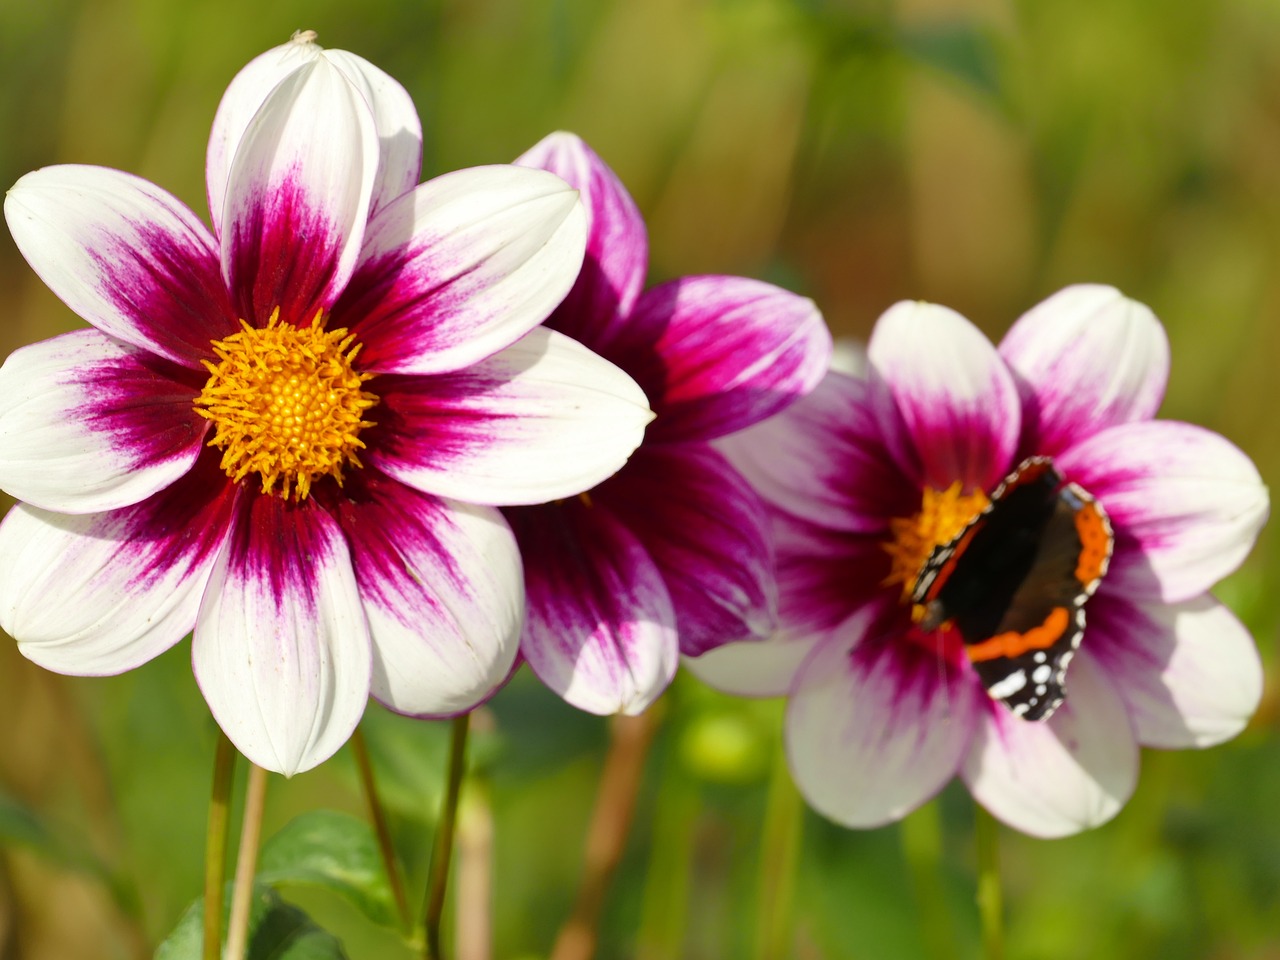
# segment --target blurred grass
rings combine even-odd
[[[122,167],[157,181],[204,214],[203,158],[208,128],[224,85],[245,61],[303,26],[382,65],[413,93],[426,128],[425,174],[512,158],[554,128],[578,131],[617,169],[650,220],[653,277],[712,271],[764,276],[815,298],[837,334],[864,338],[885,306],[907,296],[950,304],[997,337],[1022,310],[1067,282],[1110,282],[1154,307],[1173,344],[1173,375],[1163,415],[1198,421],[1236,441],[1270,479],[1280,465],[1276,360],[1280,355],[1280,9],[1272,0],[1002,0],[457,0],[259,3],[246,0],[0,0],[0,183],[49,162],[87,162]],[[113,899],[94,875],[12,842],[0,853],[0,958],[109,958],[145,955],[198,893],[213,727],[191,677],[186,645],[127,677],[76,681],[42,673],[0,644],[0,790],[107,865],[128,896]],[[1202,753],[1146,753],[1138,794],[1111,825],[1062,842],[1002,836],[1011,957],[1268,959],[1280,956],[1280,708],[1273,683],[1251,728],[1233,743]],[[718,958],[751,956],[761,827],[779,720],[777,705],[735,703],[683,680],[671,693],[628,854],[607,911],[601,957]],[[496,699],[477,762],[493,810],[495,957],[543,957],[569,907],[605,735],[602,721],[574,713],[523,675]],[[937,803],[939,860],[933,894],[922,891],[903,850],[926,824],[855,833],[803,816],[794,951],[795,958],[976,957],[970,805],[954,786]],[[401,850],[408,852],[411,889],[420,891],[446,733],[373,710],[367,728]],[[0,238],[0,350],[79,325],[25,267],[6,234]],[[1268,531],[1250,563],[1220,590],[1253,629],[1271,667],[1279,618],[1276,533]],[[345,751],[318,771],[272,785],[267,833],[317,805],[360,813],[354,768]],[[353,958],[409,956],[334,897],[302,889],[287,892],[343,937]],[[929,901],[943,938],[921,929],[923,896]]]

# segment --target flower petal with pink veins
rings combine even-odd
[[[362,716],[370,690],[372,663],[369,631],[348,550],[338,524],[312,500],[295,504],[267,494],[243,497],[228,538],[215,564],[198,616],[192,644],[193,667],[199,686],[217,722],[240,752],[257,765],[289,776],[314,767],[332,755],[350,736]]]
[[[882,611],[870,606],[815,649],[795,677],[787,707],[785,737],[793,777],[801,793],[818,812],[843,825],[862,828],[879,826],[904,816],[934,795],[955,773],[968,746],[981,691],[969,675],[962,675],[939,655],[884,631]]]
[[[347,538],[373,644],[372,694],[394,711],[417,716],[450,716],[470,709],[490,695],[508,677],[518,652],[524,608],[520,557],[510,528],[497,510],[438,499],[413,490],[370,470],[349,478],[329,510],[336,516]]]
[[[269,94],[247,128],[232,160],[220,233],[222,270],[239,316],[254,326],[264,326],[278,307],[282,322],[308,325],[318,311],[330,309],[352,275],[360,253],[379,169],[379,144],[371,108],[341,70],[322,56],[289,73]]]
[[[867,399],[869,386],[863,381],[832,372],[810,393],[776,416],[715,442],[766,500],[787,513],[834,531],[887,535],[890,518],[910,515],[919,509],[919,490],[897,468],[885,447]]]
[[[1258,706],[1263,691],[1263,673],[1258,651],[1250,633],[1228,608],[1206,594],[1181,603],[1131,602],[1120,597],[1099,595],[1090,602],[1088,631],[1085,640],[1091,655],[1106,669],[1126,703],[1140,744],[1161,748],[1207,747],[1229,739],[1241,731]]]
[[[190,469],[201,451],[208,424],[194,412],[192,402],[200,387],[192,372],[91,329],[69,333],[15,350],[0,367],[0,487],[16,498],[42,508],[68,513],[93,513],[136,503],[173,483]]]
[[[768,635],[775,627],[777,602],[772,546],[768,531],[768,514],[757,494],[727,461],[707,444],[669,444],[639,449],[621,472],[591,493],[593,501],[604,505],[638,537],[663,576],[675,608],[681,653],[694,656],[727,642]]]
[[[872,405],[886,442],[901,468],[920,485],[942,490],[958,480],[968,489],[990,490],[1008,472],[1017,449],[1021,427],[1020,400],[1012,375],[987,337],[957,312],[937,305],[904,301],[892,306],[877,322],[868,345]]]
[[[814,302],[755,279],[725,276],[696,276],[669,281],[642,294],[620,337],[606,349],[586,341],[633,374],[646,392],[657,416],[652,432],[654,439],[666,442],[712,439],[739,430],[774,414],[813,389],[828,371],[833,341]]]
[[[219,272],[217,246],[207,228],[177,199],[143,179],[112,169],[75,165],[46,167],[23,176],[5,197],[5,217],[18,248],[41,279],[73,311],[106,334],[203,373],[200,360],[211,355],[209,343],[237,330],[236,316]]]
[[[541,503],[586,491],[619,469],[639,443],[651,414],[637,385],[622,371],[564,335],[539,327],[503,352],[460,372],[431,377],[381,377],[373,381],[382,402],[367,414],[379,426],[369,429],[369,462],[417,490],[468,502],[498,505]]]
[[[1072,660],[1067,676],[1067,699],[1046,722],[1029,722],[1018,718],[1000,703],[989,699],[977,722],[973,742],[960,771],[975,799],[1001,821],[1031,836],[1056,837],[1073,834],[1111,820],[1131,795],[1137,783],[1139,753],[1123,701],[1108,678],[1083,648]]]
[[[631,196],[612,170],[582,139],[571,133],[557,132],[545,137],[515,161],[517,165],[544,169],[558,176],[579,192],[586,215],[587,227],[586,254],[579,276],[568,296],[547,321],[549,326],[601,351],[617,331],[618,319],[628,316],[643,286],[647,271],[648,252],[645,224]]]
[[[575,192],[551,173],[512,166],[491,166],[458,171],[431,180],[387,207],[370,225],[359,270],[335,310],[333,324],[349,327],[362,343],[361,367],[375,373],[431,374],[461,370],[509,346],[544,321],[573,285],[582,261],[586,219]]]
[[[1054,455],[1092,433],[1116,424],[1150,419],[1158,411],[1167,383],[1170,363],[1168,338],[1153,311],[1106,285],[1078,285],[1065,288],[1028,311],[1012,327],[1000,345],[1000,354],[1014,372],[1023,398],[1023,444],[1027,453]]]
[[[18,641],[20,652],[45,668],[71,675],[117,674],[145,663],[177,642],[190,631],[215,560],[228,532],[235,491],[217,467],[217,456],[205,456],[197,466],[166,489],[139,504],[114,511],[72,516],[48,512],[22,503],[12,508],[0,528],[0,626]]]
[[[1269,495],[1252,460],[1223,437],[1200,427],[1173,421],[1151,421],[1120,425],[1091,436],[1056,458],[1060,470],[1102,502],[1116,531],[1115,554],[1102,589],[1115,592],[1132,592],[1176,602],[1197,596],[1237,568],[1251,549],[1269,512]]]
[[[663,578],[633,534],[604,507],[571,500],[564,503],[505,510],[515,532],[524,560],[529,612],[520,651],[540,680],[574,707],[597,714],[638,714],[651,704],[671,682],[679,661],[673,609]]]

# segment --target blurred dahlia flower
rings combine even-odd
[[[1268,513],[1268,494],[1251,460],[1221,436],[1190,424],[1153,420],[1167,384],[1168,342],[1153,312],[1107,286],[1067,287],[1022,316],[997,349],[965,319],[944,307],[902,302],[882,315],[870,339],[865,379],[832,373],[814,393],[774,419],[728,440],[722,446],[768,501],[777,542],[782,632],[768,643],[725,646],[690,666],[713,685],[742,694],[788,696],[785,737],[795,782],[816,810],[848,826],[871,827],[901,818],[959,774],[978,802],[1014,828],[1043,837],[1065,835],[1105,822],[1122,807],[1136,785],[1140,746],[1179,748],[1213,745],[1238,733],[1260,701],[1262,674],[1254,641],[1234,615],[1207,592],[1247,555]]]
[[[20,251],[53,292],[94,327],[19,349],[0,367],[0,486],[21,501],[0,526],[0,622],[30,659],[54,671],[83,675],[119,673],[145,663],[191,631],[194,674],[215,718],[242,753],[263,767],[290,775],[324,761],[349,737],[372,694],[396,711],[429,716],[465,711],[501,684],[516,658],[524,608],[520,564],[512,533],[495,506],[574,495],[614,472],[638,443],[651,413],[632,379],[568,338],[538,326],[572,286],[583,255],[586,222],[575,191],[548,173],[503,165],[451,173],[419,186],[421,130],[408,93],[382,71],[349,52],[322,50],[306,33],[252,61],[232,80],[214,120],[206,164],[212,230],[161,188],[119,171],[85,166],[54,166],[24,176],[7,195],[5,215]]]
[[[557,132],[533,147],[516,162],[554,172],[580,191],[589,221],[586,260],[574,288],[546,323],[627,370],[643,388],[656,415],[641,446],[620,472],[582,495],[551,504],[506,509],[524,558],[529,610],[520,651],[540,679],[569,703],[598,714],[641,712],[669,685],[682,653],[695,656],[726,642],[771,633],[776,603],[766,515],[758,496],[709,441],[770,417],[816,386],[828,366],[832,340],[813,302],[760,281],[728,276],[688,276],[642,291],[648,266],[645,225],[632,199],[611,169],[577,136]]]

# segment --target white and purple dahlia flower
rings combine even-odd
[[[1212,745],[1238,734],[1260,701],[1263,674],[1253,639],[1236,617],[1207,591],[1247,556],[1268,513],[1268,494],[1251,460],[1221,436],[1190,424],[1155,420],[1170,369],[1167,339],[1153,312],[1106,286],[1067,287],[1022,316],[997,348],[963,317],[943,307],[901,302],[882,315],[870,339],[866,377],[835,375],[778,417],[724,442],[731,458],[769,502],[778,550],[781,632],[769,643],[725,646],[692,665],[697,673],[720,688],[751,695],[788,695],[785,741],[796,783],[815,809],[843,824],[868,828],[900,818],[959,774],[977,801],[1006,823],[1035,836],[1063,836],[1109,820],[1136,787],[1140,746],[1182,748]],[[1048,458],[1063,478],[1101,504],[1115,533],[1110,565],[1089,602],[1083,638],[1065,676],[1066,700],[1043,722],[1024,720],[983,687],[969,646],[953,628],[928,629],[912,592],[935,549],[953,544],[1011,469],[1032,455]]]
[[[828,368],[832,340],[813,302],[763,282],[732,276],[687,276],[643,290],[649,261],[645,225],[632,199],[613,171],[577,136],[557,132],[533,147],[516,162],[554,172],[580,191],[588,216],[587,252],[580,277],[546,325],[573,338],[628,372],[643,388],[655,413],[641,446],[620,472],[581,495],[554,503],[506,510],[524,557],[529,610],[521,652],[539,678],[568,702],[592,713],[640,713],[669,685],[682,653],[695,656],[729,641],[768,635],[774,626],[776,601],[766,513],[758,496],[710,441],[766,419],[814,388]]]
[[[395,711],[443,716],[471,708],[504,681],[516,659],[525,603],[515,538],[496,506],[571,496],[616,472],[639,441],[651,413],[632,379],[567,337],[538,326],[573,286],[583,254],[587,223],[576,192],[552,174],[509,165],[458,171],[419,185],[421,129],[413,104],[401,85],[356,55],[320,49],[304,34],[252,61],[233,79],[216,115],[208,149],[207,184],[212,230],[165,190],[120,171],[86,166],[53,166],[24,176],[8,193],[4,212],[18,247],[45,284],[93,327],[21,348],[0,367],[0,486],[21,501],[0,526],[0,623],[34,662],[69,675],[114,674],[147,662],[191,631],[194,674],[215,718],[242,753],[263,767],[289,774],[318,765],[348,739],[372,694]]]

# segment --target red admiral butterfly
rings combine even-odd
[[[1085,625],[1084,604],[1095,591],[1107,569],[1113,546],[1113,530],[1102,506],[1077,484],[1067,483],[1048,457],[1031,457],[1020,464],[993,492],[990,503],[949,542],[935,548],[918,575],[911,599],[925,608],[921,627],[931,631],[951,622],[958,631],[968,656],[989,694],[1025,720],[1046,720],[1064,699],[1064,672],[1081,639]]]

